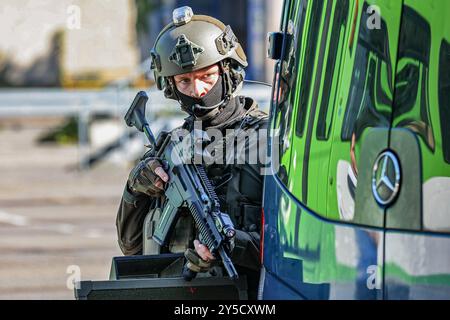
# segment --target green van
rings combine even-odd
[[[265,177],[262,268],[260,286],[260,299],[450,299],[450,18],[450,0],[284,0],[281,31],[270,34],[269,56],[276,60],[271,109],[270,153],[272,161],[271,174]]]

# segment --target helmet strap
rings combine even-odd
[[[228,102],[238,94],[242,85],[242,80],[243,76],[238,72],[234,72],[231,67],[229,60],[223,60],[219,62],[219,67],[221,71],[222,93],[222,100],[214,105],[210,106],[204,106],[197,103],[190,103],[186,105],[182,98],[182,94],[176,87],[173,77],[166,77],[165,80],[166,86],[164,93],[166,98],[177,100],[180,104],[182,109],[188,113],[195,116],[198,120],[207,120],[214,117],[221,112],[224,106],[226,106]],[[204,114],[196,114],[195,110],[209,111]]]

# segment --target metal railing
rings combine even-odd
[[[78,117],[78,144],[80,157],[78,166],[83,170],[89,167],[86,157],[89,152],[88,131],[90,121],[95,114],[105,114],[122,119],[138,90],[126,87],[128,81],[116,82],[114,87],[110,87],[100,90],[75,90],[42,88],[38,89],[14,89],[0,90],[0,118],[23,117]],[[150,98],[147,109],[147,119],[155,119],[161,111],[173,110],[174,113],[180,110],[178,102],[166,99],[161,91],[152,86],[147,91]],[[255,99],[263,110],[268,110],[270,98],[270,88],[262,85],[249,83],[245,84],[241,94],[249,96]],[[120,143],[128,143],[129,131],[120,139]]]

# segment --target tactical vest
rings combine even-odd
[[[234,224],[236,229],[249,232],[259,232],[261,223],[261,209],[263,182],[263,177],[260,173],[260,164],[236,163],[228,164],[224,163],[206,166],[207,174],[215,188],[219,199],[222,211],[228,213]],[[143,224],[143,254],[151,255],[169,252],[176,253],[185,251],[188,247],[192,247],[192,243],[196,236],[195,226],[191,217],[187,211],[182,211],[172,234],[170,243],[167,248],[162,248],[154,241],[152,237],[162,211],[155,202],[151,206]],[[225,129],[234,129],[238,133],[245,133],[252,130],[256,132],[261,129],[267,129],[268,121],[268,116],[257,108],[257,104],[251,98],[245,98],[244,102],[247,113],[242,117],[228,124]],[[265,153],[267,148],[265,143],[267,136],[256,141]],[[231,143],[236,144],[235,136],[224,136],[224,144]],[[246,153],[255,146],[248,142],[243,147]],[[236,153],[243,152],[236,147]]]

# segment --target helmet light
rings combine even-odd
[[[174,9],[173,14],[173,22],[176,26],[180,26],[186,24],[191,21],[193,14],[192,8],[188,6],[185,6]]]

